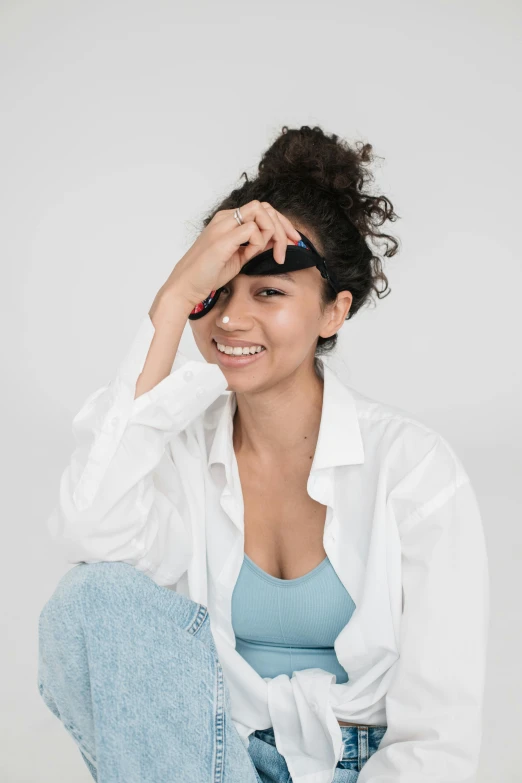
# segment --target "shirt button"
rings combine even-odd
[[[194,375],[192,370],[186,370],[184,373],[184,378],[186,381],[190,381],[193,377],[193,375]]]
[[[196,397],[200,398],[204,393],[204,388],[200,386],[201,387],[198,387],[195,394],[196,394]]]
[[[316,702],[312,702],[310,705],[311,710],[315,713],[319,712],[318,711],[318,706]]]

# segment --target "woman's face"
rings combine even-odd
[[[304,362],[309,363],[312,371],[317,338],[335,333],[336,328],[329,329],[330,315],[320,312],[320,294],[323,278],[316,267],[289,272],[288,280],[284,275],[263,275],[258,277],[242,274],[236,275],[223,289],[214,307],[204,317],[189,321],[199,350],[207,362],[218,364],[229,382],[228,388],[238,392],[269,387],[292,374]],[[237,347],[237,341],[243,341],[248,346],[262,346],[264,350],[259,353],[237,356],[226,356],[218,350],[217,343]],[[314,239],[303,227],[303,232],[315,243]],[[223,316],[228,316],[228,321],[224,323]],[[266,249],[274,245],[270,241]]]

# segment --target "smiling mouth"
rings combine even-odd
[[[266,350],[265,346],[259,345],[261,346],[240,346],[228,345],[225,343],[220,343],[214,338],[211,339],[216,346],[223,345],[227,348],[232,349],[232,352],[223,351],[218,348],[218,349],[222,354],[230,356],[245,356],[254,355],[263,351]],[[260,347],[261,350],[248,350],[245,353],[244,350],[252,347]],[[236,351],[237,347],[241,349],[241,353],[237,353]]]
[[[266,348],[262,347],[263,349],[254,353],[238,354],[233,354],[225,353],[219,350],[214,339],[213,338],[212,342],[219,361],[219,362],[228,367],[245,365],[256,361],[267,352]]]

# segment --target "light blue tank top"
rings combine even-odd
[[[327,557],[313,570],[296,579],[286,580],[272,576],[255,564],[245,553],[243,563],[232,597],[232,623],[236,639],[236,651],[263,677],[274,677],[284,672],[291,678],[294,671],[316,667],[335,674],[337,683],[347,682],[349,676],[338,662],[333,645],[336,637],[348,622],[356,606],[340,580]]]

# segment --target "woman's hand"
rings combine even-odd
[[[239,226],[235,218],[233,209],[218,211],[188,251],[178,262],[157,295],[158,300],[173,293],[176,298],[181,298],[193,307],[206,298],[210,292],[223,286],[239,273],[244,264],[256,255],[274,246],[274,258],[279,263],[284,263],[287,245],[300,239],[300,235],[287,218],[275,209],[267,202],[253,201],[241,206],[240,210],[244,223]],[[241,246],[248,241],[248,246]]]

